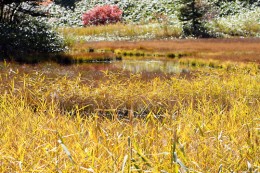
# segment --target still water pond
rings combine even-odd
[[[189,71],[188,67],[182,66],[175,61],[167,60],[123,60],[121,61],[115,61],[104,63],[91,63],[79,65],[76,65],[80,68],[83,68],[88,71],[98,71],[105,70],[114,71],[112,70],[128,71],[132,73],[141,73],[145,72],[152,73],[165,73],[169,74],[184,73],[188,73]]]
[[[154,61],[156,60],[149,61],[145,60],[147,61],[128,60],[124,60],[126,61],[122,61],[121,64],[119,63],[122,67],[123,70],[127,70],[134,73],[147,72],[154,72],[173,73],[179,73],[188,72],[188,69],[185,68],[180,66],[180,65],[175,62],[171,61]]]
[[[127,59],[127,60],[93,63],[89,63],[70,65],[65,66],[63,65],[59,65],[55,63],[42,63],[35,65],[24,65],[14,64],[4,65],[4,63],[0,63],[0,74],[7,73],[11,75],[20,74],[40,74],[45,75],[48,77],[60,77],[65,76],[73,78],[78,76],[79,72],[83,78],[89,79],[102,80],[104,76],[104,71],[114,72],[118,72],[123,75],[124,74],[135,73],[133,74],[141,73],[143,77],[148,79],[156,77],[167,76],[169,77],[173,75],[179,74],[183,75],[190,74],[190,70],[185,66],[180,65],[175,61],[167,59],[159,60],[139,60]]]

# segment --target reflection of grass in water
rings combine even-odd
[[[174,59],[175,58],[180,58],[188,56],[190,56],[194,53],[182,52],[158,52],[139,49],[130,50],[120,49],[102,48],[104,49],[96,49],[89,47],[84,47],[75,46],[77,47],[72,47],[71,50],[66,53],[62,55],[62,54],[56,58],[58,62],[62,62],[66,60],[70,61],[72,63],[79,63],[95,61],[104,61],[121,60],[127,57],[127,59],[135,59],[136,57],[140,57],[140,59],[145,59],[148,57],[152,57],[158,59],[166,57]]]
[[[174,75],[169,78],[155,78],[143,81],[140,74],[127,74],[120,72],[103,71],[102,78],[94,79],[79,66],[67,67],[47,64],[43,66],[19,66],[11,64],[1,64],[0,73],[0,108],[1,124],[0,128],[1,140],[1,172],[30,172],[28,171],[51,172],[59,170],[70,172],[80,172],[88,170],[94,172],[118,172],[137,168],[141,171],[161,172],[160,171],[172,172],[173,166],[180,170],[187,169],[198,172],[213,172],[221,167],[223,171],[233,170],[237,172],[251,169],[259,172],[258,163],[259,144],[260,84],[259,69],[255,69],[255,65],[245,64],[234,65],[230,64],[230,70],[204,68],[202,73],[198,73],[189,80]],[[133,116],[141,116],[144,118],[133,118]],[[124,120],[120,116],[125,116]]]
[[[118,56],[112,53],[94,52],[69,52],[71,53],[59,54],[59,55],[55,57],[54,61],[55,61],[62,64],[78,64],[94,62],[104,62],[117,61],[122,60],[122,56]]]
[[[184,71],[180,66],[178,62],[176,61],[156,60],[158,61],[146,60],[123,60],[121,64],[122,64],[122,68],[125,70],[127,70],[133,73],[148,72],[152,72],[157,73],[155,72],[172,73],[178,73],[178,74]],[[187,72],[189,71],[187,70],[186,70]]]

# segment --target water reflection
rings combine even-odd
[[[148,72],[155,72],[172,73],[179,73],[188,72],[188,69],[182,67],[177,63],[173,61],[165,61],[161,60],[157,61],[153,60],[124,60],[121,62],[117,62],[116,64],[124,70],[125,70],[129,71],[133,73]]]
[[[9,78],[13,78],[14,76],[19,75],[27,74],[30,76],[45,76],[46,78],[55,79],[55,78],[59,79],[65,77],[70,80],[74,79],[80,75],[81,81],[87,85],[92,86],[98,85],[100,81],[104,81],[109,80],[106,74],[115,73],[120,78],[126,78],[130,77],[132,73],[140,73],[141,80],[148,81],[155,78],[160,78],[169,79],[173,76],[183,77],[187,79],[192,77],[193,73],[189,73],[189,71],[184,67],[173,61],[169,60],[155,60],[124,60],[120,61],[116,61],[108,63],[91,63],[77,64],[65,66],[54,63],[49,62],[45,63],[41,63],[36,65],[22,64],[24,65],[13,63],[5,65],[4,63],[0,62],[0,79],[2,74],[6,74]]]
[[[59,65],[55,63],[46,63],[35,65],[31,65],[23,64],[25,65],[14,64],[10,64],[6,66],[0,62],[0,73],[7,73],[16,72],[28,74],[41,74],[53,77],[59,77],[63,76],[72,77],[72,78],[76,76],[80,73],[84,77],[90,79],[98,79],[104,77],[104,71],[119,72],[123,72],[122,75],[127,75],[131,73],[141,73],[149,78],[160,76],[180,74],[190,74],[186,66],[182,66],[176,62],[171,60],[123,60],[121,61],[115,61],[103,63],[92,63],[76,64],[67,66]]]
[[[127,71],[133,73],[140,73],[144,72],[153,73],[158,73],[156,72],[171,74],[186,73],[190,72],[187,66],[182,66],[178,63],[174,61],[168,60],[124,60],[120,61],[115,61],[103,63],[89,63],[77,65],[75,67],[81,71],[91,71],[95,72],[102,71]]]

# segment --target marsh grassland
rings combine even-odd
[[[191,41],[162,41],[158,44],[154,42],[125,43],[107,42],[84,44],[83,49],[102,49],[141,50],[163,52],[195,52],[194,56],[170,59],[178,64],[184,65],[187,69],[178,73],[154,72],[144,71],[136,73],[109,64],[77,65],[63,66],[52,63],[44,63],[36,65],[22,65],[6,62],[0,63],[0,172],[158,172],[260,172],[260,90],[259,41],[226,41],[204,41]]]

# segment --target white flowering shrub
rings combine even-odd
[[[234,36],[246,36],[244,37],[251,36],[260,36],[260,8],[256,7],[255,9],[244,9],[240,11],[242,12],[232,15],[225,16],[223,17],[219,17],[211,21],[207,24],[207,26],[211,32],[216,34],[218,36],[229,36],[227,35]]]
[[[49,13],[53,16],[49,20],[53,25],[60,26],[82,26],[83,24],[82,19],[82,15],[89,10],[97,6],[108,5],[106,4],[113,5],[117,5],[123,12],[123,21],[129,23],[147,23],[152,21],[156,21],[160,22],[161,20],[165,20],[172,21],[177,19],[177,13],[178,5],[177,0],[141,0],[143,1],[137,0],[124,0],[120,1],[116,0],[108,0],[110,1],[98,0],[93,1],[85,0],[80,0],[82,1],[76,2],[74,10],[70,10],[55,4],[51,4],[49,8]]]

